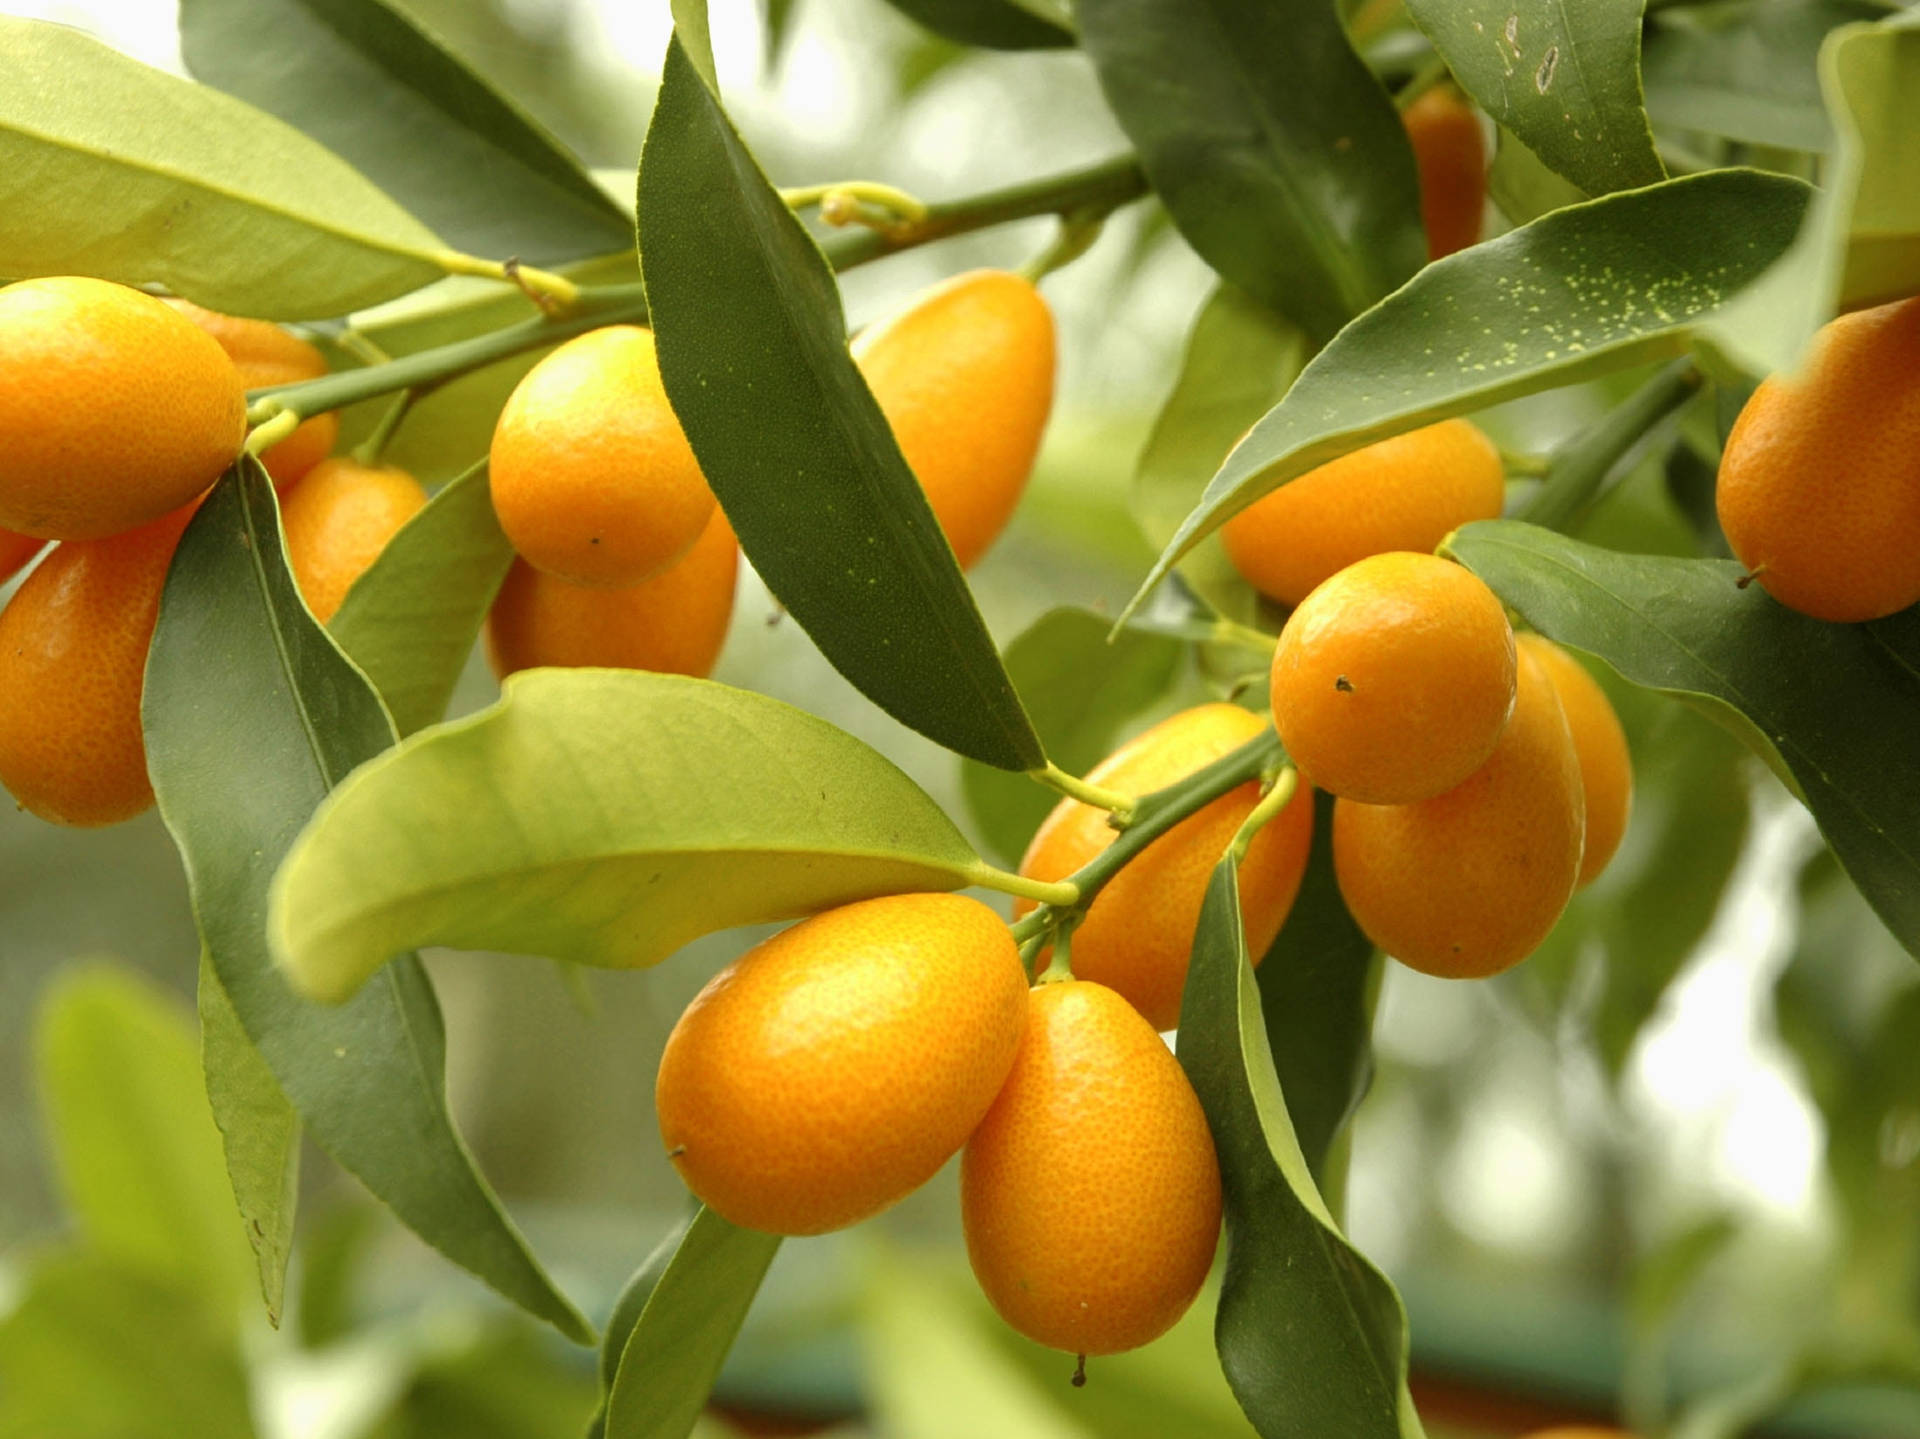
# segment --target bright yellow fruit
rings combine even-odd
[[[1032,993],[1028,1031],[1004,1087],[966,1146],[962,1165],[962,1220],[972,1268],[988,1298],[1010,1326],[1043,1345],[1082,1355],[1111,1354],[1143,1345],[1172,1327],[1196,1296],[1211,1266],[1219,1231],[1222,1199],[1218,1164],[1206,1120],[1186,1074],[1146,1021],[1111,989],[1078,980],[1039,985]]]
[[[4,583],[22,568],[44,548],[47,542],[40,538],[18,534],[11,531],[0,530],[0,583]]]
[[[1071,939],[1075,976],[1110,987],[1134,1005],[1158,1031],[1176,1028],[1193,939],[1210,874],[1260,795],[1258,782],[1250,781],[1202,807],[1153,841],[1100,890]],[[1145,794],[1172,784],[1251,740],[1265,728],[1263,719],[1236,705],[1217,702],[1178,713],[1135,738],[1090,772],[1088,781],[1131,794]],[[1298,891],[1312,835],[1312,795],[1304,784],[1286,808],[1256,834],[1239,869],[1244,929],[1250,954],[1257,965],[1278,933]],[[1102,808],[1063,799],[1037,830],[1021,863],[1020,874],[1045,881],[1063,880],[1106,848],[1116,836]],[[1032,902],[1019,901],[1016,915],[1032,909]]]
[[[1719,519],[1734,553],[1780,603],[1821,620],[1849,622],[1881,618],[1920,602],[1920,297],[1840,317],[1822,329],[1799,376],[1773,376],[1756,388],[1728,436],[1718,475],[1716,498]]]
[[[232,316],[208,310],[179,298],[167,302],[215,339],[235,365],[245,389],[251,391],[314,379],[329,373],[326,359],[317,347],[268,321]],[[265,451],[260,457],[275,487],[283,492],[330,455],[339,430],[338,416],[331,412],[306,418],[289,436]]]
[[[1487,189],[1487,161],[1484,136],[1477,117],[1453,86],[1439,85],[1419,96],[1402,114],[1417,165],[1423,223],[1427,235],[1430,261],[1476,244],[1482,227]]]
[[[714,499],[664,391],[650,330],[619,324],[595,330],[564,343],[532,368],[509,397],[496,425],[490,452],[490,491],[500,523],[517,552],[536,568],[576,584],[615,587],[635,584],[662,570],[692,547],[713,511]]]
[[[1311,590],[1344,568],[1364,558],[1389,551],[1431,552],[1449,532],[1470,521],[1498,517],[1504,501],[1504,474],[1498,450],[1479,429],[1464,419],[1451,419],[1369,445],[1316,468],[1271,492],[1228,521],[1222,530],[1223,543],[1234,566],[1254,587],[1287,606],[1297,606]]]
[[[1579,873],[1585,821],[1579,761],[1552,682],[1531,654],[1518,659],[1517,697],[1512,715],[1490,760],[1461,785],[1440,796],[1414,804],[1375,806],[1342,799],[1335,807],[1334,858],[1340,890],[1355,921],[1374,943],[1413,968],[1445,978],[1485,977],[1525,959],[1547,935],[1567,904]]]
[[[908,893],[854,903],[814,916],[761,943],[713,979],[684,1013],[666,1043],[655,1092],[662,1138],[680,1174],[694,1194],[734,1224],[779,1234],[814,1234],[843,1227],[882,1211],[925,1182],[957,1151],[986,1113],[1014,1061],[1027,1022],[1026,977],[1007,926],[986,906],[964,896]]]
[[[1491,756],[1514,703],[1515,643],[1501,603],[1482,581],[1460,566],[1427,554],[1389,552],[1357,561],[1320,585],[1300,603],[1282,630],[1271,671],[1271,697],[1275,726],[1292,759],[1314,784],[1341,797],[1378,805],[1408,803],[1442,794],[1464,781]]]
[[[245,432],[245,399],[239,373],[217,343],[162,301],[127,287],[82,276],[23,280],[0,290],[0,526],[44,539],[91,540],[122,533],[168,514],[206,490],[238,454]]]
[[[1031,471],[1051,408],[1055,365],[1055,328],[1048,305],[1029,281],[1008,272],[981,270],[962,274],[923,294],[903,311],[866,329],[853,343],[854,356],[963,568],[970,567],[1001,533],[1017,505]]]
[[[103,540],[62,543],[30,574],[0,614],[0,781],[23,807],[52,823],[100,827],[134,817],[152,804],[140,718],[145,665],[168,566],[192,510],[190,505],[138,529]]]
[[[519,670],[544,666],[596,666],[638,669],[703,677],[711,673],[725,641],[733,610],[739,549],[723,512],[717,506],[693,549],[662,572],[629,588],[609,589],[578,586],[539,572],[521,560],[513,564],[489,613],[486,629],[486,652],[496,675],[501,679]]]
[[[334,616],[352,584],[372,565],[396,532],[426,505],[426,494],[414,477],[391,466],[368,467],[344,456],[323,462],[286,496],[281,510],[289,565],[310,610],[324,624]]]
[[[1632,761],[1626,738],[1617,715],[1601,686],[1578,660],[1542,635],[1524,634],[1517,637],[1517,648],[1534,656],[1552,682],[1566,718],[1578,758],[1585,801],[1585,846],[1577,885],[1584,886],[1599,875],[1618,848],[1630,816],[1633,787]]]

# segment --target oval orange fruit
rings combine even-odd
[[[1476,244],[1482,228],[1487,190],[1487,163],[1485,140],[1478,118],[1453,86],[1442,84],[1423,92],[1401,115],[1412,146],[1418,172],[1421,208],[1431,261]]]
[[[245,389],[251,391],[317,378],[328,373],[327,360],[317,347],[271,322],[229,315],[203,308],[181,298],[166,301],[211,336],[232,359]],[[330,455],[339,433],[338,415],[330,412],[307,418],[288,436],[259,455],[276,488],[283,491]]]
[[[394,466],[367,466],[341,456],[321,463],[283,499],[282,516],[289,565],[310,610],[323,625],[333,617],[353,583],[371,566],[397,531],[427,504],[425,492],[412,476]]]
[[[1551,681],[1568,723],[1581,773],[1586,815],[1585,842],[1577,886],[1585,886],[1600,874],[1618,848],[1630,816],[1633,787],[1632,759],[1625,734],[1611,702],[1587,668],[1562,648],[1539,634],[1522,634],[1516,640],[1519,650],[1532,654]]]

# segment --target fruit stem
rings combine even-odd
[[[302,416],[291,412],[280,412],[256,425],[246,436],[244,448],[247,453],[258,456],[290,435],[301,422]]]
[[[521,264],[517,259],[494,261],[449,250],[435,253],[434,260],[450,275],[462,275],[500,280],[515,285],[546,313],[563,313],[571,310],[581,297],[580,287],[565,277],[552,272]]]
[[[1098,240],[1110,211],[1106,209],[1087,209],[1062,216],[1058,231],[1048,246],[1019,269],[1018,273],[1031,283],[1036,283],[1046,275],[1071,263],[1085,253]]]
[[[1285,809],[1294,797],[1298,784],[1298,771],[1289,763],[1279,771],[1255,806],[1248,814],[1237,831],[1228,849],[1236,867],[1243,861],[1254,837],[1263,826]]]
[[[1044,767],[1026,771],[1027,776],[1074,800],[1112,812],[1122,826],[1130,821],[1137,801],[1135,796],[1094,784],[1066,772],[1049,760]]]
[[[1543,483],[1514,517],[1550,529],[1563,530],[1584,516],[1605,491],[1609,478],[1625,471],[1640,456],[1654,431],[1695,395],[1704,379],[1691,359],[1682,358],[1669,364],[1594,424],[1570,438],[1552,453]]]
[[[993,867],[982,860],[975,863],[967,872],[971,883],[1055,907],[1072,907],[1078,903],[1082,893],[1071,880],[1057,882],[1041,881]]]
[[[789,208],[797,211],[810,206],[817,206],[823,223],[835,226],[862,224],[887,234],[926,220],[928,205],[909,193],[881,182],[851,180],[783,190],[780,196]]]
[[[412,387],[400,391],[366,440],[352,451],[351,458],[362,467],[372,468],[378,465],[382,454],[410,408],[417,393]]]
[[[1067,981],[1073,978],[1071,959],[1071,936],[1070,927],[1063,927],[1055,938],[1048,966],[1035,980],[1036,986]]]

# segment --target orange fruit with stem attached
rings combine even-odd
[[[1487,190],[1487,160],[1484,135],[1477,116],[1456,89],[1443,83],[1424,92],[1401,115],[1412,146],[1418,173],[1422,217],[1431,261],[1476,244],[1482,228]]]
[[[799,923],[756,946],[710,981],[684,1013],[667,1040],[655,1089],[662,1141],[692,1193],[734,1224],[782,1235],[816,1234],[851,1224],[890,1206],[931,1177],[963,1144],[1000,1092],[1027,1024],[1026,977],[1010,932],[995,912],[971,898],[946,894],[900,894],[843,905]]]
[[[1154,840],[1100,889],[1071,938],[1073,973],[1106,986],[1123,996],[1159,1031],[1177,1027],[1191,946],[1211,871],[1260,797],[1260,784],[1251,780],[1201,807]],[[1136,796],[1166,787],[1249,742],[1266,728],[1263,719],[1236,705],[1215,702],[1178,713],[1131,740],[1088,774],[1088,782]],[[1271,945],[1294,901],[1303,875],[1312,833],[1312,795],[1304,784],[1285,808],[1255,835],[1239,868],[1243,924],[1250,953],[1256,965]],[[1117,836],[1103,808],[1064,798],[1037,830],[1019,867],[1021,875],[1050,882],[1065,879],[1109,846]],[[1016,901],[1016,915],[1029,911],[1032,901]]]
[[[203,308],[181,298],[166,301],[211,336],[233,361],[245,389],[250,391],[315,379],[328,373],[328,363],[318,347],[271,322],[229,315]],[[289,435],[259,456],[276,488],[283,491],[312,470],[331,454],[339,429],[338,415],[330,411],[306,419]]]
[[[135,817],[154,802],[146,766],[141,717],[145,665],[168,567],[194,506],[187,506],[142,527],[103,540],[60,543],[28,577],[0,613],[0,780],[24,808],[51,822],[77,826],[104,826]]]
[[[627,586],[659,572],[692,548],[716,503],[663,389],[652,332],[636,326],[615,324],[568,340],[538,362],[513,390],[496,423],[490,451],[490,487],[496,514],[515,550],[533,566],[551,575],[582,585]]]
[[[1055,329],[1050,309],[1031,282],[1007,271],[979,270],[957,276],[925,293],[899,313],[864,330],[853,343],[853,354],[963,568],[974,564],[1008,524],[1031,473],[1051,407],[1055,365]]]
[[[1186,1074],[1150,1025],[1119,995],[1097,983],[1071,979],[1034,988],[1025,1038],[1004,1087],[966,1145],[961,1175],[963,1229],[973,1270],[989,1300],[1010,1326],[1039,1343],[1074,1354],[1103,1355],[1135,1348],[1166,1332],[1186,1310],[1206,1279],[1215,1251],[1223,1208],[1219,1167],[1206,1119]]]
[[[488,658],[497,677],[540,666],[603,666],[707,677],[724,646],[732,614],[738,566],[738,546],[723,512],[717,506],[695,547],[662,572],[634,586],[614,589],[577,586],[542,573],[520,560],[513,564],[489,613],[485,633]]]
[[[1369,556],[1390,551],[1430,552],[1453,530],[1470,521],[1498,517],[1504,502],[1504,471],[1498,450],[1476,426],[1457,417],[1365,446],[1281,485],[1227,521],[1221,532],[1227,555],[1241,575],[1263,593],[1285,605],[1297,606],[1311,590],[1347,566]]]
[[[1277,732],[1304,776],[1335,795],[1372,804],[1409,803],[1444,793],[1465,780],[1491,756],[1514,703],[1514,638],[1500,602],[1481,580],[1460,566],[1427,554],[1388,552],[1355,562],[1315,588],[1297,607],[1282,629],[1271,670],[1271,703]]]
[[[1625,733],[1607,695],[1587,669],[1567,651],[1539,634],[1522,634],[1515,640],[1520,651],[1531,654],[1551,680],[1569,727],[1581,773],[1586,818],[1584,851],[1577,884],[1583,887],[1599,875],[1618,848],[1630,817],[1633,786],[1632,760]]]
[[[1920,297],[1839,317],[1821,329],[1799,375],[1770,377],[1753,392],[1728,436],[1718,472],[1715,504],[1732,552],[1779,603],[1821,620],[1849,622],[1878,619],[1920,602]]]
[[[47,541],[40,538],[18,534],[12,531],[0,530],[0,583],[7,581],[45,548]]]
[[[119,534],[164,516],[204,492],[238,454],[245,434],[245,399],[239,374],[217,343],[168,305],[132,288],[83,276],[23,280],[0,290],[0,526],[45,539],[90,540]]]
[[[367,466],[344,456],[319,464],[283,501],[282,516],[289,566],[312,613],[324,624],[333,617],[354,582],[372,565],[396,533],[427,504],[425,491],[409,473],[392,466]]]
[[[1492,757],[1464,783],[1440,796],[1412,804],[1374,806],[1342,798],[1336,805],[1333,832],[1335,868],[1340,890],[1355,921],[1376,945],[1416,970],[1447,978],[1484,977],[1511,967],[1533,951],[1562,914],[1579,876],[1585,825],[1583,785],[1572,737],[1551,680],[1531,653],[1517,658],[1517,700]]]

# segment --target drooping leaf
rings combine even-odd
[[[0,276],[85,274],[132,284],[160,283],[213,309],[277,319],[330,317],[390,299],[440,278],[440,240],[340,158],[287,125],[237,100],[140,64],[74,29],[49,23],[0,17],[0,241]]]
[[[1498,123],[1514,132],[1542,161],[1593,197],[1653,184],[1666,177],[1655,148],[1641,97],[1640,46],[1645,0],[1451,0],[1407,0],[1410,13],[1446,61],[1457,81]]]
[[[893,717],[961,754],[1010,770],[1036,768],[1045,759],[933,512],[848,352],[838,290],[820,252],[757,166],[677,40],[671,47],[644,154],[639,209],[644,274],[665,388],[704,470],[754,568],[838,670]]]
[[[1431,264],[1410,283],[1349,326],[1309,363],[1284,398],[1232,451],[1151,571],[1134,606],[1180,557],[1228,518],[1283,482],[1360,445],[1496,402],[1685,352],[1693,329],[1762,275],[1791,245],[1810,191],[1801,181],[1749,171],[1715,171],[1555,211],[1516,231]]]
[[[514,256],[538,265],[613,251],[632,244],[631,219],[560,143],[523,110],[480,77],[417,21],[384,0],[184,0],[180,14],[181,50],[193,76],[284,120],[345,158],[455,246],[496,260]]]
[[[292,846],[275,884],[268,927],[277,957],[303,992],[335,1000],[352,993],[394,953],[425,943],[541,954],[599,966],[634,967],[655,963],[697,936],[722,928],[797,916],[871,895],[912,890],[953,890],[975,881],[982,864],[938,806],[896,767],[853,737],[777,700],[702,680],[628,670],[549,669],[511,677],[500,703],[471,717],[423,732],[362,768],[330,796]]]
[[[1076,42],[1066,4],[1040,0],[889,0],[893,7],[941,37],[960,44],[1007,50],[1021,50],[1070,46]]]
[[[273,963],[266,944],[267,888],[284,852],[323,796],[350,768],[392,743],[393,730],[372,689],[309,616],[287,571],[272,487],[256,462],[244,459],[214,488],[183,535],[169,574],[147,670],[144,709],[149,766],[163,818],[182,854],[203,943],[237,1016],[315,1139],[428,1243],[570,1337],[585,1339],[591,1330],[539,1266],[475,1166],[451,1119],[444,1090],[444,1030],[432,987],[416,958],[405,957],[343,1007],[321,1008],[299,998]]]
[[[1787,610],[1757,586],[1739,587],[1743,571],[1736,562],[1622,555],[1513,521],[1483,521],[1462,528],[1447,548],[1544,635],[1600,658],[1635,685],[1681,696],[1722,720],[1793,779],[1833,849],[1882,919],[1908,949],[1920,955],[1920,731],[1909,721],[1920,701],[1920,676],[1893,658],[1868,626],[1828,624]]]
[[[1323,340],[1412,275],[1426,258],[1414,164],[1407,137],[1389,98],[1352,48],[1332,6],[1316,0],[1250,5],[1238,0],[1077,0],[1075,16],[1109,102],[1181,233],[1222,277]]]
[[[494,514],[484,462],[445,487],[392,538],[371,567],[353,584],[328,627],[336,643],[373,683],[402,737],[441,719],[491,602],[514,556]]]
[[[1070,773],[1081,775],[1106,756],[1124,723],[1166,691],[1174,677],[1182,651],[1176,640],[1131,629],[1109,639],[1109,622],[1087,611],[1061,607],[1046,613],[1008,646],[1004,660],[1052,760]],[[1033,833],[1060,796],[1031,779],[970,761],[962,761],[962,786],[970,810],[992,848],[1006,861],[1017,861]]]
[[[1392,1284],[1346,1240],[1324,1204],[1300,1147],[1278,1079],[1242,930],[1236,866],[1225,860],[1215,867],[1199,922],[1182,1007],[1178,1053],[1207,1115],[1221,1164],[1226,1213],[1226,1265],[1215,1331],[1221,1363],[1241,1405],[1264,1439],[1336,1434],[1357,1439],[1419,1439],[1424,1434],[1406,1388],[1408,1345],[1406,1312]]]

